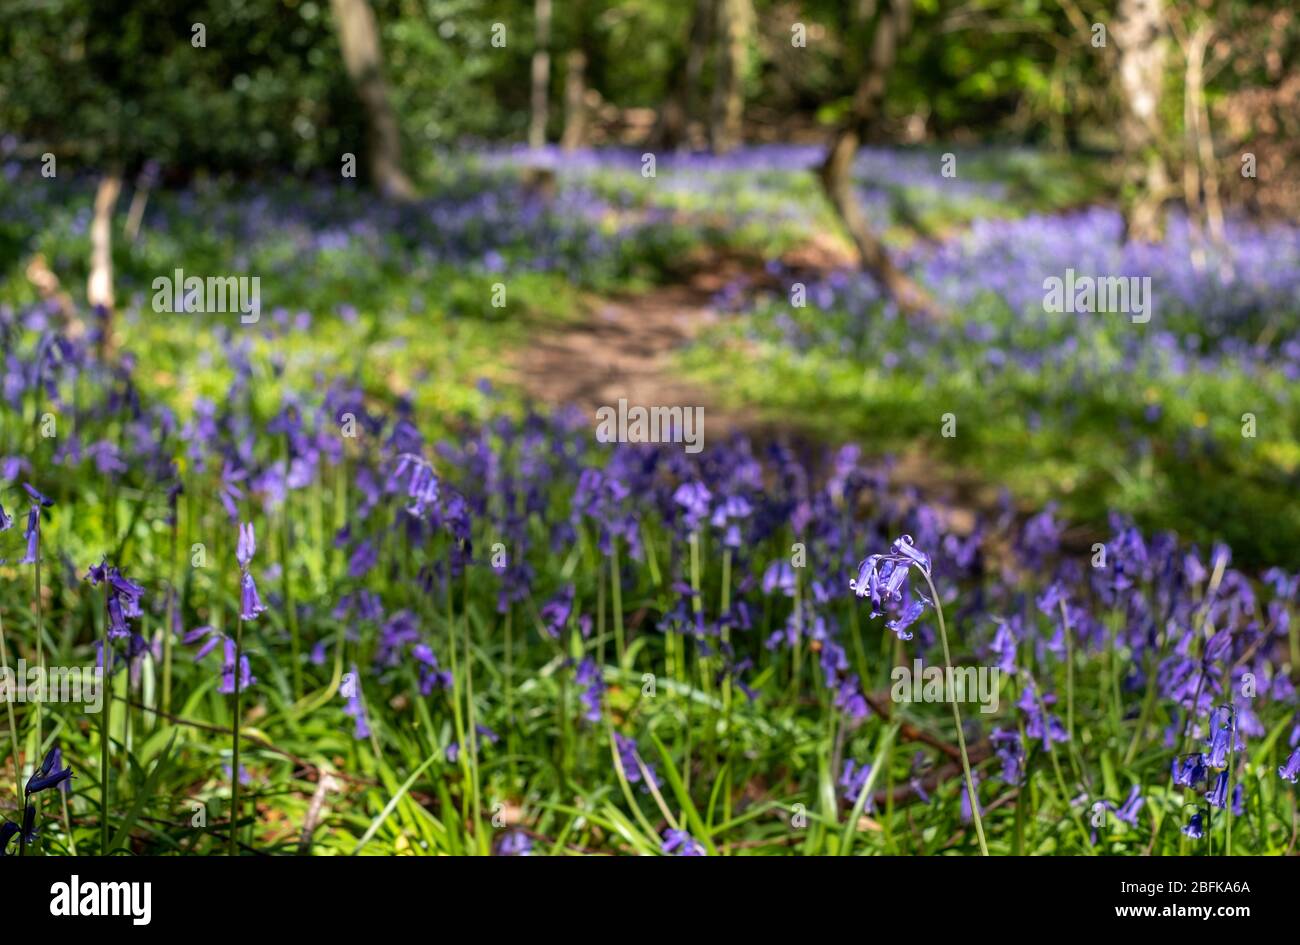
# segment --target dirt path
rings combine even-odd
[[[738,280],[751,293],[779,287],[757,258],[709,254],[685,262],[682,281],[634,295],[592,299],[583,319],[573,324],[535,332],[529,345],[514,358],[514,368],[525,391],[539,402],[553,406],[573,404],[593,416],[598,406],[616,406],[622,397],[632,406],[702,406],[705,410],[706,437],[717,439],[738,430],[753,434],[775,428],[754,410],[721,404],[716,391],[682,378],[675,362],[678,353],[708,328],[728,316],[713,304],[718,293]],[[783,263],[813,279],[852,261],[845,248],[828,240],[819,240],[781,257]]]
[[[713,302],[719,292],[739,280],[748,294],[779,290],[782,284],[764,269],[762,259],[719,256],[715,254],[686,262],[681,281],[634,295],[592,298],[582,319],[565,326],[534,331],[530,345],[514,356],[514,369],[524,390],[539,403],[552,406],[576,405],[595,421],[595,409],[626,399],[631,406],[704,406],[705,442],[716,443],[739,431],[759,444],[779,439],[815,465],[825,459],[825,444],[788,416],[765,416],[757,409],[722,403],[716,388],[691,383],[677,370],[676,355],[708,328],[733,315],[719,311]],[[891,481],[914,491],[932,505],[944,510],[956,532],[968,533],[979,515],[990,517],[1001,514],[1000,489],[965,470],[937,460],[918,443],[892,455]],[[780,261],[807,282],[854,263],[848,248],[831,238],[821,238],[782,256]],[[863,443],[868,456],[878,455],[871,443]]]

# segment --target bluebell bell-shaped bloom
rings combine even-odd
[[[1175,785],[1193,787],[1207,779],[1208,769],[1205,763],[1205,756],[1201,753],[1192,753],[1181,759],[1175,758],[1173,762],[1173,780]]]
[[[370,539],[364,539],[358,543],[349,559],[348,566],[348,576],[355,580],[365,577],[374,567],[378,560],[378,550]]]
[[[1297,746],[1288,758],[1283,765],[1279,766],[1278,771],[1280,777],[1295,785],[1300,777],[1300,746]]]
[[[369,738],[371,731],[365,705],[361,693],[360,675],[354,663],[351,668],[353,679],[352,685],[347,695],[344,713],[354,721],[354,737],[358,740]]]
[[[1193,839],[1201,839],[1204,834],[1204,817],[1202,812],[1198,811],[1191,818],[1188,824],[1182,828],[1182,833]]]
[[[587,722],[594,724],[599,723],[602,717],[602,707],[605,685],[602,672],[596,661],[588,657],[580,663],[575,674],[575,683],[581,688],[580,700],[584,708],[583,717]]]
[[[254,527],[252,523],[239,523],[236,556],[237,560],[241,569],[246,571],[255,553],[256,545]]]
[[[72,777],[72,768],[61,768],[61,750],[56,747],[48,752],[39,768],[34,770],[25,787],[25,794],[30,795],[49,788],[61,785]]]
[[[39,555],[40,511],[38,506],[32,505],[29,512],[26,528],[24,534],[27,543],[25,556],[21,559],[20,564],[36,564]]]
[[[1018,731],[998,728],[991,733],[990,740],[1002,765],[1001,779],[1008,784],[1018,785],[1023,775],[1025,756],[1024,748]]]
[[[913,566],[928,578],[931,568],[930,557],[914,548],[911,536],[903,535],[892,544],[890,554],[873,554],[861,562],[856,578],[850,580],[850,588],[859,597],[867,597],[872,603],[872,617],[882,616],[890,606],[901,608],[901,612],[889,621],[888,627],[901,639],[912,639],[906,629],[919,618],[926,605],[931,603],[923,594],[917,593],[915,598],[911,597],[907,582]]]
[[[437,689],[451,689],[453,682],[453,678],[450,672],[443,670],[431,648],[424,643],[414,645],[411,649],[411,654],[418,664],[419,683],[421,694],[427,696]]]
[[[1136,826],[1138,815],[1145,802],[1141,794],[1140,785],[1134,784],[1127,799],[1115,813],[1117,819],[1132,826]]]
[[[540,610],[540,615],[544,631],[553,639],[560,639],[564,630],[568,623],[571,616],[574,602],[575,586],[571,584],[563,588],[560,592],[545,603]]]
[[[494,855],[501,856],[530,856],[532,852],[532,838],[521,830],[509,830],[497,842],[494,848]]]
[[[224,635],[211,626],[203,625],[188,632],[182,639],[182,645],[189,646],[203,640],[203,644],[194,656],[194,661],[199,662],[210,652],[225,639]]]
[[[260,599],[255,582],[251,574],[246,572],[241,577],[240,615],[242,620],[251,620],[255,618],[266,610]]]
[[[634,740],[615,732],[615,741],[620,761],[626,780],[631,784],[642,783],[646,776],[651,780],[656,788],[662,784],[654,766],[646,763],[641,759]],[[643,784],[643,791],[648,791],[648,787]]]
[[[1221,768],[1227,766],[1229,756],[1232,750],[1236,727],[1236,714],[1231,706],[1220,706],[1211,713],[1209,725],[1210,730],[1207,739],[1209,744],[1208,765],[1214,768]]]
[[[223,694],[233,694],[235,690],[235,657],[237,646],[231,638],[224,638],[224,656],[221,681],[218,687],[218,691]],[[258,681],[251,674],[249,659],[247,653],[239,653],[239,690],[245,691]]]
[[[783,558],[770,563],[764,573],[761,586],[764,594],[772,594],[778,590],[786,596],[791,597],[795,595],[797,578],[791,563]]]
[[[27,482],[23,482],[22,486],[34,504],[40,507],[50,507],[54,504],[53,501]]]
[[[700,523],[708,516],[711,493],[703,483],[696,481],[681,484],[673,494],[673,501],[684,510],[684,519],[687,531],[692,532],[698,530]]]
[[[665,833],[660,851],[666,855],[689,856],[703,856],[707,855],[705,848],[686,831],[669,829]]]
[[[846,802],[855,805],[865,786],[871,774],[872,766],[868,764],[859,765],[851,759],[846,759],[843,764],[841,775],[838,782],[842,789],[841,795]],[[873,800],[869,795],[865,801],[863,810],[873,810]]]
[[[1206,793],[1206,798],[1212,807],[1223,809],[1227,804],[1228,771],[1221,771],[1216,777],[1211,790]]]

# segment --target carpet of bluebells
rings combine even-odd
[[[971,314],[939,326],[905,325],[856,274],[831,273],[809,284],[810,308],[735,291],[733,332],[755,361],[732,378],[739,395],[832,419],[822,440],[712,436],[698,456],[671,445],[597,444],[591,417],[522,403],[494,355],[521,335],[571,288],[624,288],[662,276],[664,261],[707,241],[730,240],[771,253],[770,275],[786,279],[773,244],[716,229],[738,192],[750,202],[735,220],[786,241],[825,218],[788,198],[811,186],[804,149],[763,149],[660,168],[664,187],[645,183],[634,155],[583,155],[560,168],[557,200],[541,205],[492,176],[512,156],[493,154],[430,201],[393,211],[310,188],[279,192],[201,185],[156,195],[137,244],[119,252],[120,312],[63,315],[24,284],[19,260],[38,250],[75,285],[89,216],[82,188],[52,198],[11,169],[0,206],[0,340],[5,355],[0,415],[0,663],[109,669],[104,708],[11,698],[0,721],[0,853],[292,854],[1279,854],[1296,845],[1300,728],[1293,678],[1300,661],[1293,509],[1269,508],[1273,539],[1235,554],[1209,508],[1156,528],[1130,515],[1160,509],[1134,484],[1111,506],[1071,502],[1067,476],[1025,445],[1041,429],[1087,450],[1102,428],[1134,480],[1213,454],[1227,483],[1240,474],[1204,398],[1291,426],[1271,442],[1284,466],[1291,441],[1300,247],[1293,231],[1233,231],[1233,270],[1189,268],[1183,230],[1144,258],[1121,245],[1109,210],[992,215],[1017,185],[973,181],[941,193],[917,155],[867,152],[860,166],[867,204],[972,220],[963,231],[899,250],[938,296]],[[884,453],[920,437],[945,386],[972,454],[1005,448],[1023,461],[998,503],[960,506],[900,477]],[[1139,326],[1028,318],[1046,268],[1153,271],[1164,317]],[[194,272],[261,271],[267,299],[260,323],[151,312],[148,280],[182,266]],[[921,663],[997,670],[997,705],[895,699],[892,670]],[[503,312],[488,308],[486,286],[505,278],[517,301]],[[697,357],[720,358],[736,338],[708,339]],[[978,411],[1015,419],[981,435]],[[761,381],[781,376],[785,402]],[[1088,423],[1093,398],[1111,410]]]

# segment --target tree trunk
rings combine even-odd
[[[695,0],[685,56],[673,70],[674,79],[672,87],[660,111],[653,139],[654,147],[674,150],[685,140],[690,122],[695,112],[696,99],[715,20],[714,0]]]
[[[1118,76],[1124,111],[1120,126],[1125,156],[1125,228],[1127,238],[1147,242],[1159,241],[1163,235],[1163,203],[1171,187],[1160,148],[1162,137],[1159,112],[1167,49],[1161,0],[1120,0],[1116,24],[1112,32],[1119,50]]]
[[[369,152],[371,177],[376,188],[387,197],[407,201],[415,196],[415,188],[403,170],[399,124],[390,102],[387,86],[383,76],[380,40],[376,21],[368,0],[330,0],[345,66],[365,110],[369,129]]]
[[[111,313],[114,306],[113,271],[112,260],[112,219],[121,189],[121,176],[117,171],[107,173],[100,179],[94,200],[94,212],[90,230],[91,244],[91,263],[87,289],[87,300],[92,307],[102,307]]]
[[[545,146],[548,111],[548,98],[550,74],[550,41],[552,10],[551,0],[535,0],[536,41],[531,64],[531,110],[528,137],[529,148],[539,149]]]
[[[925,291],[894,264],[883,244],[873,232],[853,193],[852,164],[866,131],[878,116],[897,53],[897,44],[911,31],[910,0],[882,0],[882,7],[876,19],[869,60],[861,72],[849,118],[836,134],[819,172],[822,187],[855,244],[862,267],[905,313],[937,316],[940,312]]]
[[[743,112],[743,81],[747,56],[747,36],[751,11],[748,0],[717,0],[717,74],[713,94],[712,115],[710,125],[710,143],[714,153],[723,154],[741,144]]]
[[[586,92],[585,73],[587,58],[585,52],[580,49],[575,49],[567,53],[565,67],[565,123],[561,138],[561,146],[564,151],[571,151],[583,146],[586,140],[586,111],[585,96]]]

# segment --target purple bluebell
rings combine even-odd
[[[762,590],[764,594],[770,595],[778,591],[788,597],[793,597],[796,592],[797,577],[791,563],[782,557],[770,563],[764,573],[762,580]]]
[[[709,515],[709,504],[712,496],[708,489],[701,481],[682,483],[673,494],[673,501],[684,510],[684,520],[687,532],[693,532],[698,530],[700,523]]]
[[[354,737],[358,740],[363,740],[370,737],[371,731],[364,701],[361,692],[360,675],[355,664],[351,665],[352,678],[343,713],[354,720]]]
[[[705,848],[686,831],[669,829],[665,832],[661,848],[661,852],[666,855],[689,856],[703,856],[707,855]]]
[[[602,705],[605,688],[603,675],[597,662],[589,657],[580,663],[575,673],[575,683],[581,688],[580,700],[584,708],[583,717],[587,722],[594,724],[599,723],[602,717]]]
[[[53,501],[27,482],[23,482],[22,486],[29,496],[34,504],[40,507],[51,507],[54,503]]]
[[[60,786],[72,777],[72,768],[61,768],[61,751],[57,747],[50,750],[45,757],[39,769],[34,770],[25,787],[25,794],[30,795],[51,787]]]
[[[859,767],[853,759],[846,759],[843,764],[841,775],[838,782],[842,789],[841,795],[848,804],[855,805],[870,777],[872,768],[870,764],[864,764]],[[864,802],[864,810],[869,811],[873,809],[873,800],[869,795]]]
[[[565,628],[568,624],[573,608],[575,593],[575,586],[571,584],[565,587],[555,596],[546,602],[541,608],[540,615],[544,631],[553,639],[560,639]]]
[[[241,570],[247,570],[256,551],[256,543],[253,523],[239,523],[236,556]]]
[[[453,682],[451,673],[442,669],[435,655],[430,647],[420,642],[411,648],[411,655],[418,663],[419,682],[421,694],[427,696],[437,689],[451,689]]]
[[[910,535],[903,535],[894,542],[888,554],[872,554],[860,563],[856,578],[850,580],[850,588],[859,598],[866,597],[872,602],[872,617],[882,616],[891,608],[901,611],[889,621],[887,626],[901,639],[910,640],[912,635],[907,629],[922,613],[925,605],[932,603],[919,592],[911,598],[907,580],[913,567],[928,579],[931,571],[931,561],[929,556],[917,550]]]
[[[186,633],[182,639],[182,645],[191,646],[202,640],[203,644],[195,654],[194,661],[199,662],[225,639],[224,635],[209,625],[204,625],[195,628]]]
[[[24,533],[24,537],[27,543],[25,556],[21,559],[20,564],[33,564],[37,563],[39,555],[40,525],[40,508],[36,505],[32,505],[29,510],[27,524]]]
[[[1132,826],[1136,826],[1138,815],[1145,802],[1141,794],[1140,785],[1134,784],[1127,799],[1115,813],[1117,819]]]
[[[246,572],[242,575],[241,582],[240,607],[240,617],[244,620],[253,620],[266,610],[260,599],[252,574]]]
[[[1300,777],[1300,745],[1291,754],[1283,765],[1279,766],[1278,771],[1280,777],[1295,785]]]
[[[1227,803],[1227,799],[1228,771],[1220,771],[1216,777],[1211,790],[1206,793],[1205,797],[1212,807],[1223,809]]]
[[[1236,713],[1232,706],[1220,706],[1211,714],[1209,725],[1210,730],[1207,739],[1209,745],[1208,766],[1215,768],[1222,768],[1228,764],[1229,755],[1233,748],[1233,743],[1236,730]]]
[[[996,754],[1002,765],[1001,779],[1008,784],[1018,785],[1023,775],[1025,754],[1019,733],[1014,730],[995,729],[990,736],[990,740],[994,746]]]
[[[1192,753],[1181,759],[1175,758],[1173,762],[1173,781],[1175,785],[1190,787],[1194,787],[1206,779],[1208,772],[1205,762],[1205,756],[1201,753]]]
[[[662,782],[653,766],[644,762],[640,757],[635,740],[615,732],[615,740],[621,765],[626,779],[631,784],[642,783],[647,774],[656,788],[660,786]],[[643,784],[643,790],[648,791],[648,787]]]
[[[233,694],[235,690],[235,660],[236,646],[234,640],[225,637],[224,642],[224,656],[221,681],[217,690],[223,694]],[[239,690],[245,691],[258,681],[251,674],[249,659],[247,653],[241,653],[239,659]]]
[[[494,855],[501,856],[530,856],[532,852],[532,839],[523,830],[509,830],[497,842],[494,848]]]

